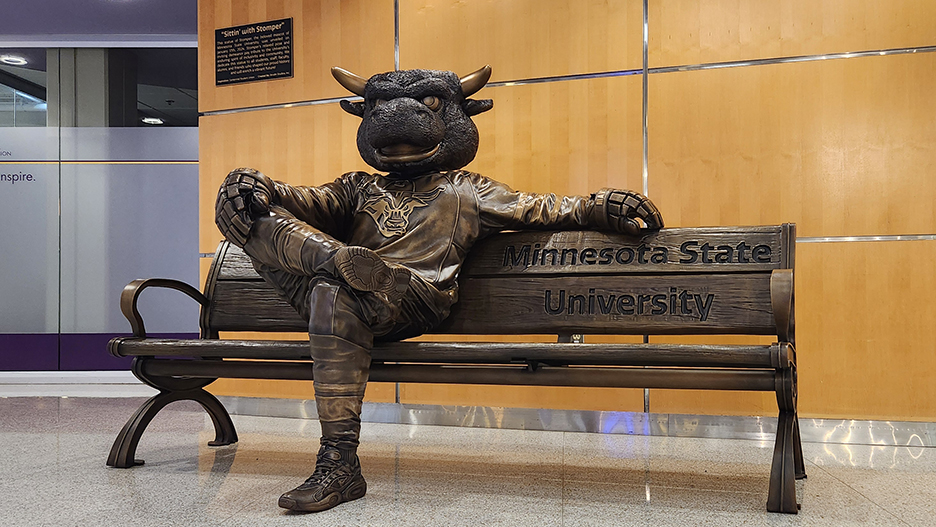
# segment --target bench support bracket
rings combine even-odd
[[[126,423],[114,442],[107,461],[107,466],[119,468],[128,468],[143,464],[143,460],[135,458],[136,448],[145,429],[159,411],[172,402],[183,400],[191,400],[199,403],[209,415],[214,425],[216,436],[214,440],[208,443],[209,446],[221,446],[236,443],[238,439],[234,426],[229,414],[218,399],[202,388],[216,379],[187,379],[151,376],[144,373],[147,357],[136,357],[133,362],[132,371],[143,382],[159,390],[158,394],[152,397],[141,406]]]
[[[777,371],[777,395],[779,410],[776,441],[770,477],[767,506],[767,511],[796,514],[800,507],[796,499],[795,480],[806,478],[796,407],[796,374],[795,365]]]

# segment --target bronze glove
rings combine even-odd
[[[275,194],[274,182],[270,178],[256,170],[248,168],[238,168],[229,173],[221,186],[216,202],[216,224],[221,232],[226,238],[237,246],[242,247],[246,244],[249,231],[254,219],[259,215],[269,212],[269,208]]]
[[[656,206],[645,196],[639,193],[628,190],[623,190],[604,188],[592,195],[594,206],[592,213],[591,223],[600,230],[622,232],[633,235],[639,235],[642,231],[651,230],[658,230],[664,227],[662,216]]]

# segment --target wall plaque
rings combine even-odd
[[[292,77],[293,71],[292,18],[283,19],[218,29],[215,30],[215,47],[216,85],[224,85]]]

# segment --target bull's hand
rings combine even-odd
[[[664,225],[662,217],[659,211],[649,198],[639,193],[627,190],[606,189],[599,191],[593,195],[594,204],[593,215],[593,223],[599,230],[622,232],[634,235],[638,235],[645,231],[653,231],[661,229]]]
[[[223,235],[234,244],[242,247],[246,244],[249,231],[254,219],[261,214],[268,213],[270,205],[273,201],[275,189],[273,181],[265,175],[255,170],[248,168],[238,168],[229,173],[222,184],[216,202],[216,224]]]

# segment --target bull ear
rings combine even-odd
[[[363,102],[352,102],[344,99],[339,102],[342,109],[348,113],[359,117],[363,117],[365,109],[365,106]]]
[[[480,69],[461,78],[460,81],[464,97],[469,97],[481,89],[487,83],[491,76],[492,70],[490,65],[486,65]]]
[[[492,109],[493,105],[493,101],[490,99],[480,100],[466,99],[462,104],[463,111],[470,117]]]
[[[330,69],[333,77],[344,87],[351,92],[363,98],[365,91],[366,80],[348,71],[338,67],[334,67]]]

